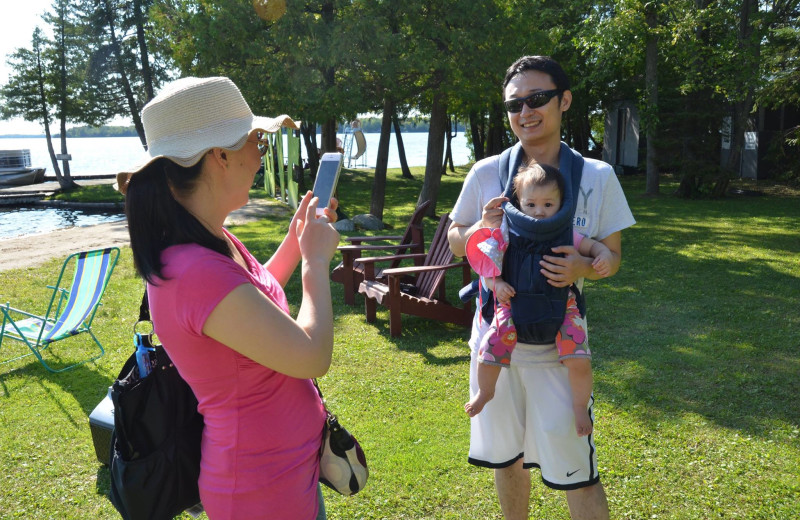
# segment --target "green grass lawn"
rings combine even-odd
[[[596,437],[602,478],[608,494],[612,519],[800,519],[800,386],[800,194],[788,190],[759,197],[740,196],[718,201],[688,201],[667,196],[644,198],[644,178],[636,176],[621,179],[638,224],[623,233],[623,265],[613,279],[586,283],[595,377]],[[320,382],[330,406],[361,442],[372,470],[366,490],[349,499],[325,490],[329,519],[500,519],[491,472],[468,465],[469,422],[462,408],[468,393],[468,330],[405,316],[402,338],[389,338],[387,312],[379,312],[376,325],[365,323],[361,297],[354,308],[343,305],[341,285],[333,286],[336,338],[332,369]],[[132,269],[130,250],[124,249],[95,323],[95,331],[108,350],[106,357],[63,374],[49,374],[33,357],[0,366],[0,518],[118,518],[106,495],[110,487],[106,468],[96,460],[87,419],[132,350],[131,333],[143,287]],[[38,268],[0,272],[0,301],[43,312],[45,288],[62,262],[60,258]],[[398,171],[389,171],[385,220],[400,231],[413,210],[422,182],[422,168],[416,168],[414,181],[401,179]],[[288,226],[285,217],[234,228],[256,256],[266,259]],[[350,215],[369,211],[371,174],[347,170],[340,181],[341,206]],[[569,519],[563,494],[544,487],[534,469],[532,519]],[[458,195],[466,170],[443,177],[437,213],[448,211]],[[75,359],[92,341],[86,335],[52,345],[49,360]],[[11,342],[0,349],[0,360],[24,351]],[[286,287],[290,301],[298,302],[300,292],[297,277]],[[661,192],[670,193],[678,183],[665,176]],[[447,285],[452,296],[459,287],[456,272]],[[431,238],[437,222],[426,218],[427,239]]]

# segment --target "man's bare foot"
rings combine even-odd
[[[480,413],[485,405],[493,398],[493,394],[479,390],[475,397],[465,404],[464,408],[469,417],[473,417]]]

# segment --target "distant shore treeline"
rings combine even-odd
[[[138,137],[134,126],[104,126],[98,127],[80,126],[67,129],[67,138],[98,137]],[[416,116],[401,120],[401,132],[427,132],[429,128],[429,121],[426,117]],[[381,118],[374,117],[359,119],[361,127],[365,133],[380,133]],[[12,135],[2,135],[0,138],[21,138],[44,137],[44,134],[16,134]],[[465,132],[465,126],[463,122],[456,121],[457,132]],[[342,134],[348,125],[343,123],[339,129]],[[53,134],[53,139],[60,138],[60,133]]]
[[[67,129],[67,138],[94,137],[136,137],[137,134],[134,126],[104,126],[98,127],[80,126]],[[27,138],[44,137],[44,134],[10,134],[0,136],[0,138]],[[60,138],[60,133],[56,133],[51,135],[53,139]]]
[[[429,128],[429,118],[421,116],[416,116],[403,119],[400,124],[402,132],[427,132]],[[361,128],[366,133],[380,133],[381,127],[381,118],[378,117],[360,118]],[[458,132],[465,132],[465,126],[463,122],[455,121]]]

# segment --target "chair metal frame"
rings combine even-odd
[[[32,355],[49,371],[56,373],[66,371],[104,356],[104,348],[92,330],[92,324],[111,275],[118,260],[120,251],[116,246],[102,249],[81,252],[70,255],[65,259],[55,285],[47,285],[52,292],[46,313],[42,316],[12,307],[9,302],[0,306],[3,317],[2,325],[0,329],[0,348],[5,338],[23,342],[29,347],[31,353],[21,355],[0,363],[5,364]],[[87,359],[59,369],[54,369],[44,360],[42,353],[51,343],[80,334],[85,332],[90,335],[99,348],[99,354]],[[70,264],[74,264],[72,283],[68,289],[60,285]],[[24,318],[15,320],[11,314],[21,314]]]

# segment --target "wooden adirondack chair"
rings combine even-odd
[[[392,261],[397,256],[408,258],[413,255],[393,255],[386,257],[358,258],[354,261],[364,264],[364,279],[359,286],[359,292],[365,296],[366,320],[371,323],[376,320],[376,305],[380,304],[389,309],[391,336],[399,336],[402,330],[401,315],[408,314],[469,327],[473,317],[470,300],[458,306],[450,304],[445,297],[445,276],[447,269],[462,268],[462,286],[471,283],[471,270],[467,261],[455,262],[447,240],[447,234],[451,221],[448,214],[443,214],[428,251],[421,265],[386,269],[381,272],[385,279],[382,281],[375,278],[375,263],[383,261]],[[413,276],[413,282],[409,284],[400,282],[407,276]]]
[[[354,260],[363,255],[365,251],[394,251],[394,255],[402,255],[406,253],[419,254],[423,256],[415,259],[415,265],[421,265],[424,256],[424,239],[423,217],[431,201],[424,201],[415,210],[403,235],[399,236],[370,236],[348,237],[344,238],[351,244],[338,247],[338,251],[342,254],[342,261],[331,273],[330,277],[331,281],[344,284],[344,300],[347,305],[354,305],[359,285],[364,280],[364,265]],[[390,262],[389,268],[395,268],[400,266],[402,258],[398,258]],[[385,241],[397,241],[397,244],[373,244],[373,242],[383,242]],[[380,270],[375,274],[375,279],[383,279]]]

